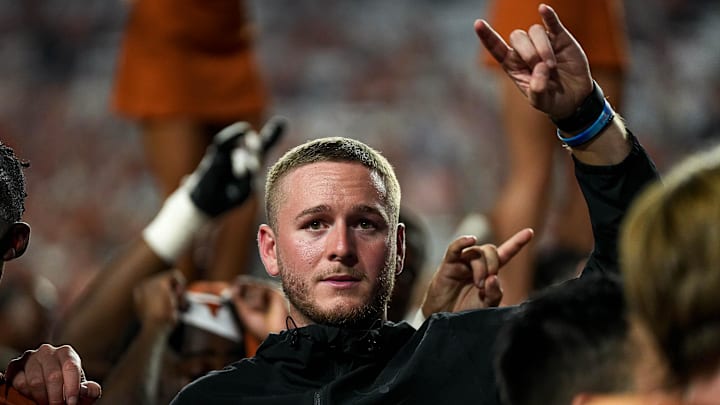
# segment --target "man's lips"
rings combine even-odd
[[[345,274],[335,274],[322,278],[321,283],[332,286],[338,288],[349,288],[354,286],[361,280],[359,277],[355,277],[351,275]]]
[[[338,275],[332,275],[324,278],[323,281],[338,281],[342,282],[347,281],[359,281],[358,277],[351,276],[351,275],[340,274]]]

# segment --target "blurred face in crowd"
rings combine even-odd
[[[291,314],[298,326],[315,323],[343,326],[365,326],[380,318],[384,319],[388,300],[391,294],[396,273],[401,270],[404,251],[404,228],[393,219],[385,184],[379,175],[362,164],[351,162],[322,161],[296,167],[284,175],[279,181],[278,193],[283,196],[278,202],[274,229],[267,224],[260,227],[258,238],[262,258],[269,275],[281,277],[283,288],[290,303]]]
[[[178,370],[181,370],[181,375],[185,378],[184,385],[210,371],[220,369],[229,364],[245,357],[244,348],[242,344],[233,341],[203,330],[189,326],[187,326],[184,335],[183,345],[179,354]]]
[[[185,385],[213,370],[219,370],[227,365],[245,358],[246,354],[242,343],[238,343],[202,329],[184,324],[181,328],[181,338],[173,343],[180,345],[166,352],[164,370],[161,374],[161,383],[159,384],[158,403],[169,403]]]

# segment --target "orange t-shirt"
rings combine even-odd
[[[244,2],[240,0],[136,0],[129,15],[120,52],[112,98],[113,108],[120,114],[133,119],[178,117],[220,123],[242,119],[246,116],[261,116],[267,104],[267,94],[253,50],[252,29]]]

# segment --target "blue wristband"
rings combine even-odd
[[[579,133],[569,138],[564,138],[561,134],[561,130],[557,128],[557,137],[566,145],[570,147],[578,146],[588,142],[594,138],[604,130],[610,123],[613,119],[615,115],[614,111],[608,101],[605,99],[603,108],[597,119],[588,127]]]

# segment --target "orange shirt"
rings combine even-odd
[[[178,117],[220,123],[242,119],[247,115],[261,116],[267,103],[267,95],[253,51],[251,23],[242,0],[136,0],[129,15],[119,56],[113,95],[113,107],[120,114],[133,119]]]

